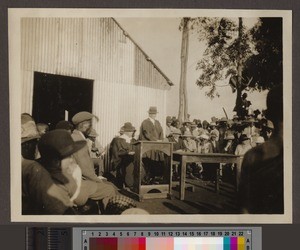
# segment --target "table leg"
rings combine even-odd
[[[220,163],[216,170],[216,176],[215,189],[216,193],[218,193],[219,195],[220,187],[220,182],[219,184],[220,176]]]
[[[236,176],[236,188],[237,192],[239,190],[239,186],[241,173],[241,167],[242,165],[243,157],[239,157],[238,159],[237,157]]]
[[[182,156],[181,163],[181,167],[180,184],[180,194],[179,196],[180,200],[184,200],[185,196],[185,187],[186,171],[186,157],[184,156]]]

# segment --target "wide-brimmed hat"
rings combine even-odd
[[[217,119],[214,115],[212,118],[211,116],[211,121],[216,123],[218,121],[218,117]]]
[[[232,120],[238,120],[239,118],[239,116],[235,115],[234,114]]]
[[[86,145],[86,141],[73,141],[73,140],[69,132],[63,129],[57,129],[52,131],[51,131],[42,136],[38,144],[38,148],[42,158],[56,158],[63,159],[71,155],[76,152],[82,148]]]
[[[198,137],[201,139],[209,140],[209,135],[205,133],[203,133]]]
[[[197,127],[197,124],[195,122],[191,122],[190,125],[192,127]]]
[[[218,135],[216,131],[211,131],[210,134],[211,137],[218,137]]]
[[[180,130],[180,129],[175,128],[174,130],[173,128],[172,134],[181,135],[182,134]]]
[[[232,133],[228,133],[228,135],[227,133],[224,139],[225,140],[234,140],[235,138],[233,134]]]
[[[211,122],[210,125],[211,126],[216,126],[217,124],[215,122]]]
[[[247,136],[249,135],[243,134],[239,137],[239,141],[242,142],[248,140],[249,140],[251,139]]]
[[[270,129],[274,129],[274,126],[272,121],[268,120],[267,119],[267,123],[266,127]]]
[[[132,132],[136,131],[135,127],[129,122],[127,122],[123,124],[125,125],[120,128],[124,131],[122,132]]]
[[[247,123],[251,123],[256,121],[255,120],[253,117],[249,117],[246,121]]]
[[[76,125],[82,122],[90,120],[95,117],[98,122],[98,117],[94,115],[89,112],[85,111],[82,111],[78,113],[73,116],[72,119],[73,124]]]
[[[186,132],[185,130],[182,136],[185,137],[194,137],[190,131],[186,130]]]
[[[258,136],[260,137],[257,137],[256,141],[254,141],[258,144],[261,144],[265,142],[264,138],[262,136]]]
[[[158,113],[157,108],[156,106],[153,106],[149,107],[148,113],[151,114],[157,114]]]
[[[36,126],[35,122],[32,117],[28,114],[22,114],[21,117],[21,143],[40,138],[40,136]]]
[[[223,117],[218,121],[221,122],[227,122],[229,120],[225,117]]]

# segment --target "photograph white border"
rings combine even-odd
[[[10,157],[11,191],[11,222],[42,222],[111,223],[225,223],[242,223],[246,224],[261,223],[292,223],[292,11],[286,10],[242,10],[208,9],[35,9],[9,8],[8,13],[9,65],[9,89],[10,111]],[[169,18],[188,17],[197,17],[201,16],[210,17],[283,17],[283,58],[284,124],[284,201],[285,213],[282,215],[254,215],[234,214],[172,215],[165,214],[161,215],[143,215],[139,216],[133,215],[120,216],[96,215],[91,216],[47,215],[21,215],[21,208],[21,122],[20,118],[21,110],[21,42],[21,18],[28,17],[99,17],[136,17]]]

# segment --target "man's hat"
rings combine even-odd
[[[172,134],[182,135],[180,134],[182,134],[180,130],[180,129],[175,128],[172,132]]]
[[[272,121],[268,120],[267,121],[267,126],[266,127],[270,129],[274,129],[274,126]]]
[[[210,125],[211,126],[216,126],[216,123],[215,122],[211,122]]]
[[[149,114],[157,114],[158,113],[157,108],[156,106],[151,106],[148,111]]]
[[[85,111],[81,111],[83,112],[80,112],[74,115],[72,119],[73,124],[76,125],[84,121],[87,121],[93,119],[91,118],[96,118],[97,122],[98,121],[98,117],[94,115],[89,112]]]
[[[186,130],[187,131],[184,131],[183,137],[193,137],[193,136],[190,131]]]
[[[246,134],[242,134],[239,139],[240,142],[247,141],[245,140],[250,140],[250,139]]]
[[[125,126],[122,126],[123,132],[132,132],[136,131],[135,127],[129,122],[127,122],[123,125]]]
[[[261,144],[265,142],[264,137],[260,136],[258,137],[257,138],[255,142],[258,144]]]
[[[76,152],[82,148],[86,145],[86,141],[73,141],[73,140],[69,132],[63,129],[57,129],[52,131],[51,131],[42,136],[38,144],[38,148],[42,158],[56,158],[63,159],[71,155]]]
[[[223,117],[218,121],[221,122],[227,122],[229,120],[225,117]]]
[[[251,123],[251,122],[255,122],[255,120],[251,115],[246,121],[246,122]]]
[[[218,135],[216,131],[211,131],[210,136],[213,137],[218,137]]]
[[[233,134],[232,133],[228,133],[228,135],[227,133],[224,139],[225,140],[234,140],[235,138]]]
[[[191,122],[190,126],[193,127],[197,127],[197,124],[195,122]]]
[[[56,129],[60,129],[71,130],[73,129],[73,125],[68,121],[62,120],[60,121],[56,124],[55,130]]]
[[[218,121],[218,117],[217,119],[214,115],[212,118],[211,116],[211,121],[216,123]]]
[[[32,117],[28,114],[22,114],[21,117],[21,143],[40,138],[40,136],[35,123]]]
[[[239,118],[239,116],[235,115],[234,114],[232,120],[238,120]]]
[[[202,139],[209,140],[209,135],[206,133],[202,133],[199,138]]]
[[[173,122],[172,121],[172,118],[169,116],[166,117],[166,122],[169,123]]]

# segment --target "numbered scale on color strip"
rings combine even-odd
[[[261,249],[261,228],[180,228],[94,228],[81,228],[72,232],[81,237],[76,237],[78,242],[79,238],[81,242],[81,250],[111,249],[120,250],[134,249],[143,250],[152,250],[162,249],[166,250],[189,249],[239,250],[256,250]]]

